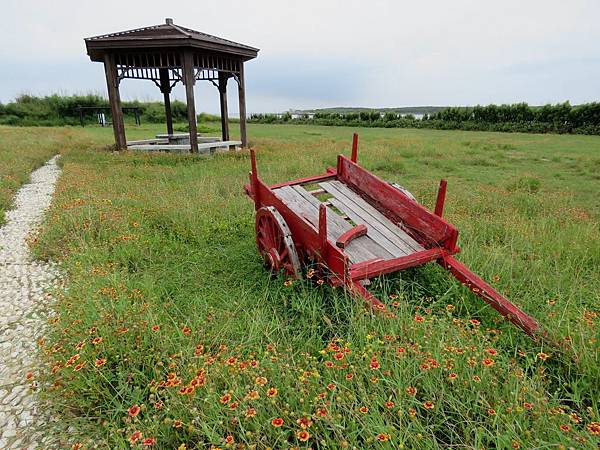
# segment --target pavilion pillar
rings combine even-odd
[[[124,121],[119,90],[119,80],[114,55],[110,53],[106,53],[104,57],[104,63],[109,99],[112,115],[113,131],[114,131],[116,150],[123,150],[127,148]]]
[[[221,122],[222,132],[222,141],[229,141],[229,126],[228,113],[227,94],[227,90],[228,74],[219,71],[218,86],[220,101]]]
[[[183,76],[183,82],[185,86],[186,94],[187,107],[190,138],[191,153],[198,153],[197,124],[197,120],[195,108],[194,90],[195,78],[193,58],[193,55],[191,51],[183,51],[183,62],[182,66]]]
[[[246,112],[245,93],[244,70],[244,66],[243,61],[240,61],[240,70],[238,76],[238,87],[239,109],[240,131],[240,137],[242,144],[242,148],[247,148],[248,144],[247,140],[246,123]]]
[[[162,68],[159,69],[160,83],[160,89],[163,94],[164,100],[165,114],[166,118],[167,132],[169,135],[173,135],[173,126],[172,111],[171,107],[170,98],[171,87],[169,77],[169,69]]]

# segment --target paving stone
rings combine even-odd
[[[26,239],[34,233],[41,221],[45,210],[49,207],[60,170],[56,163],[57,155],[31,174],[31,182],[21,187],[16,196],[13,209],[6,213],[6,222],[0,229],[0,449],[35,449],[42,435],[34,431],[49,420],[37,411],[37,399],[25,377],[26,373],[36,368],[36,338],[43,333],[45,310],[51,298],[45,291],[57,282],[59,274],[54,264],[32,261]],[[43,435],[44,440],[52,441],[51,437]]]

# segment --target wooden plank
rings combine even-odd
[[[315,199],[317,204],[310,202],[290,186],[284,186],[273,191],[278,197],[285,201],[289,208],[309,222],[317,231],[319,225],[318,214],[319,202]],[[350,243],[344,250],[352,262],[358,262],[376,258],[381,258],[379,249],[376,248],[377,253],[373,252],[369,245],[362,242],[358,239]],[[352,226],[346,222],[337,220],[339,216],[329,209],[327,215],[327,223],[328,239],[334,243],[340,235],[352,228]]]
[[[354,248],[358,246],[362,246],[364,247],[377,257],[386,259],[393,258],[394,254],[376,242],[367,235],[353,241],[348,245],[347,249]],[[333,222],[343,231],[332,239],[334,243],[340,235],[352,228],[352,226],[339,215],[330,209],[328,207],[328,224]],[[312,195],[305,189],[302,186],[296,185],[291,187],[300,195],[316,207],[319,208],[321,201]]]
[[[454,251],[452,244],[458,232],[454,226],[435,215],[418,203],[413,201],[395,188],[363,168],[353,163],[343,155],[338,155],[338,179],[357,190],[362,192],[381,207],[376,208],[395,219],[401,221],[406,226],[424,236],[431,245],[443,245]]]
[[[322,183],[321,185],[339,200],[345,204],[346,213],[350,215],[349,211],[361,217],[361,223],[364,223],[384,236],[389,241],[402,250],[406,255],[414,252],[423,250],[423,247],[398,226],[391,221],[365,200],[342,183],[338,181],[334,181],[330,183]]]
[[[330,201],[332,205],[347,215],[354,222],[358,224],[367,226],[367,235],[379,245],[384,248],[394,256],[392,257],[402,257],[413,252],[409,249],[401,248],[389,240],[374,227],[371,222],[367,221],[360,215],[354,212],[352,209],[348,208],[346,204],[336,198],[331,198]]]

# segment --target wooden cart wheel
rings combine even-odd
[[[256,238],[259,252],[263,257],[266,264],[274,274],[283,270],[288,277],[301,278],[301,270],[300,261],[289,229],[283,218],[280,214],[274,207],[269,206],[260,208],[256,214]]]

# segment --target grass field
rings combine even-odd
[[[543,344],[532,342],[455,282],[440,267],[428,266],[377,279],[373,289],[396,313],[395,317],[376,316],[339,290],[304,279],[289,286],[265,273],[255,248],[253,206],[241,193],[250,167],[247,152],[202,157],[109,153],[100,149],[112,140],[111,129],[66,130],[92,146],[65,146],[56,200],[35,250],[40,257],[59,259],[68,275],[68,289],[60,295],[48,335],[41,346],[49,365],[36,375],[51,388],[43,390],[61,420],[74,428],[63,436],[65,446],[81,441],[86,447],[123,448],[152,445],[158,448],[433,448],[444,446],[471,448],[596,448],[600,438],[599,371],[600,213],[600,139],[596,137],[379,129],[361,129],[360,163],[382,177],[401,183],[431,208],[440,177],[449,179],[446,217],[460,228],[460,259],[535,316],[577,356],[574,360]],[[251,144],[258,149],[260,175],[269,183],[317,173],[334,164],[338,153],[349,151],[351,132],[349,128],[254,125],[250,127]],[[144,127],[128,134],[130,138],[152,135],[158,129]],[[14,140],[30,130],[1,129]]]

